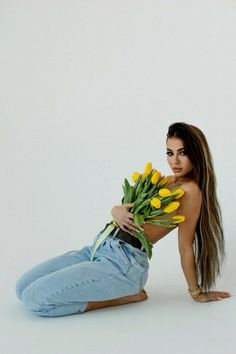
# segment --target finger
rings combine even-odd
[[[122,230],[127,233],[128,233],[133,236],[133,233],[131,232],[131,228],[130,230],[126,225]]]
[[[124,226],[120,226],[120,229],[125,232],[127,232],[127,228]]]
[[[128,223],[129,227],[130,228],[135,231],[138,230],[144,231],[144,228],[143,230],[142,226],[135,224],[135,222],[132,222],[132,221]]]
[[[124,228],[124,226],[120,224],[118,224],[120,229],[124,231],[125,231]]]
[[[124,231],[126,231],[125,227],[125,223],[123,220],[122,222],[118,222],[120,223],[118,224],[120,229]]]
[[[127,222],[125,225],[125,229],[126,227],[128,231],[133,230],[134,231],[138,230],[133,226],[133,224]]]
[[[132,232],[128,230],[126,232],[133,236],[134,236]]]
[[[222,292],[222,294],[221,292],[219,296],[218,294],[218,297],[225,298],[232,296],[230,293],[228,293]]]
[[[136,224],[135,224],[133,215],[132,213],[128,213],[129,219],[130,220],[126,222],[130,224],[128,225],[131,226],[134,231],[138,229],[138,230],[143,231],[145,231],[143,230],[145,229],[140,226]]]
[[[126,222],[128,223],[126,224],[128,228],[133,230],[134,231],[141,230],[139,231],[144,231],[144,229],[140,226],[136,224],[132,221],[131,220]]]
[[[126,207],[126,208],[130,208],[135,204],[133,203],[126,203],[122,205]]]
[[[220,297],[212,297],[210,301],[219,301],[223,299]]]
[[[224,297],[228,297],[233,295],[229,292],[222,291],[221,293],[220,291],[220,296]]]
[[[135,226],[129,225],[129,228],[128,226],[129,230],[135,231],[133,232],[138,231],[143,231],[143,229],[139,227]]]
[[[230,296],[233,294],[228,293],[230,292],[218,291],[210,291],[209,294],[210,292],[213,296],[225,298]]]

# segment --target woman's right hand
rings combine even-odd
[[[223,298],[227,298],[233,295],[229,292],[221,291],[209,291],[207,292],[201,292],[198,296],[194,298],[195,301],[200,302],[218,301],[225,299]]]
[[[136,231],[139,230],[144,231],[144,229],[140,226],[136,225],[134,222],[133,214],[129,212],[129,209],[135,204],[133,203],[126,203],[118,206],[114,206],[111,211],[111,213],[114,219],[119,226],[121,230],[122,230],[131,234],[130,230]]]

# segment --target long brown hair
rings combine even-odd
[[[167,138],[174,137],[181,139],[183,142],[185,151],[193,165],[193,178],[201,189],[202,193],[202,203],[199,218],[196,226],[193,247],[195,256],[198,280],[200,285],[204,291],[209,291],[211,287],[215,287],[216,280],[217,276],[221,275],[221,266],[226,257],[225,248],[225,243],[221,211],[216,192],[216,178],[214,169],[212,156],[205,136],[199,128],[189,124],[181,122],[177,122],[170,125],[168,129]]]

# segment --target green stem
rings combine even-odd
[[[96,251],[100,245],[111,232],[116,226],[117,225],[113,220],[112,223],[107,226],[106,229],[105,229],[97,240],[93,248],[92,253],[90,259],[91,263],[94,257],[94,255]]]

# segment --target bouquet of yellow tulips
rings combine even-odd
[[[134,203],[130,211],[133,215],[135,224],[139,226],[146,223],[168,227],[175,227],[177,223],[183,222],[186,218],[182,215],[176,215],[171,218],[162,219],[158,219],[158,216],[166,215],[178,209],[180,202],[176,200],[183,196],[184,192],[183,188],[177,188],[171,191],[168,187],[169,182],[168,177],[162,176],[158,170],[152,168],[152,163],[148,162],[146,165],[143,173],[133,172],[132,179],[135,185],[131,185],[125,177],[123,187],[123,193],[122,204],[127,203]],[[152,256],[152,248],[153,246],[149,241],[145,233],[137,229],[137,231],[132,231],[133,235],[139,239],[143,246],[150,260]],[[91,262],[98,247],[114,228],[120,226],[113,220],[105,229],[94,245],[91,257]]]

